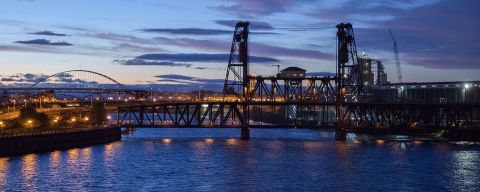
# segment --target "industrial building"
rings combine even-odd
[[[298,67],[288,67],[284,69],[279,72],[278,77],[283,78],[304,78],[305,76],[306,70]]]
[[[480,81],[469,81],[465,82],[444,82],[410,83],[389,83],[380,85],[375,87],[374,92],[379,95],[389,96],[397,101],[414,102],[444,103],[480,103]]]
[[[370,88],[375,85],[380,85],[388,83],[387,79],[387,75],[384,70],[385,68],[381,61],[377,59],[371,58],[365,53],[363,53],[361,57],[358,58],[358,61],[361,73],[360,74],[361,81],[364,83],[364,87],[369,88]]]

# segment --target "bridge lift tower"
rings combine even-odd
[[[241,139],[249,139],[249,123],[248,121],[249,117],[248,98],[248,94],[250,86],[250,80],[248,74],[249,73],[248,66],[249,62],[248,49],[249,22],[243,22],[241,21],[236,24],[231,47],[229,58],[227,71],[224,85],[223,94],[223,100],[225,101],[226,97],[230,95],[234,95],[238,100],[242,101],[243,119],[239,119],[242,125],[241,130]]]
[[[337,77],[336,81],[337,87],[337,98],[336,102],[337,112],[337,122],[335,134],[336,140],[346,140],[346,131],[344,126],[345,118],[345,102],[356,102],[363,93],[363,82],[359,64],[354,34],[352,24],[348,23],[341,23],[336,26],[337,30],[337,52]]]
[[[247,100],[247,94],[249,86],[248,71],[249,73],[248,66],[249,61],[248,54],[248,44],[249,22],[238,22],[235,27],[229,58],[228,62],[228,66],[225,80],[223,92],[224,100],[226,96],[232,95],[236,96],[239,100]]]

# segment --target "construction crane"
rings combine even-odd
[[[394,36],[392,31],[390,28],[388,29],[391,37],[394,44],[394,57],[397,71],[397,75],[398,81],[400,83],[404,82],[402,80],[402,74],[400,64],[399,53],[398,48],[397,41]]]

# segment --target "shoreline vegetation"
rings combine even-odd
[[[60,113],[60,115],[48,115],[43,112],[38,112],[34,107],[28,106],[22,108],[17,118],[0,121],[0,157],[13,156],[41,152],[79,147],[83,147],[91,145],[108,143],[121,140],[121,132],[119,127],[113,126],[108,124],[109,117],[102,103],[96,103],[87,111],[76,111],[75,115],[68,113]]]
[[[109,117],[105,108],[102,103],[94,103],[89,110],[75,111],[68,113],[61,112],[56,115],[48,115],[44,112],[38,112],[36,108],[32,106],[26,106],[20,109],[18,117],[5,120],[0,120],[0,138],[12,136],[35,135],[65,132],[71,132],[109,127],[108,123]]]

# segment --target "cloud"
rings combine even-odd
[[[349,21],[353,23],[358,51],[367,51],[372,55],[379,56],[393,64],[393,43],[388,31],[391,27],[398,43],[400,58],[402,65],[412,65],[440,69],[480,69],[480,65],[476,61],[480,60],[478,41],[480,43],[480,27],[477,20],[480,16],[478,9],[480,2],[473,0],[454,1],[442,0],[418,1],[402,0],[388,1],[369,1],[358,3],[349,0],[327,8],[320,6],[307,15],[322,21]]]
[[[43,39],[35,39],[35,40],[17,41],[16,41],[13,43],[24,44],[42,45],[59,46],[73,46],[73,44],[64,41],[50,42],[49,40]]]
[[[18,83],[22,82],[27,83],[34,83],[39,81],[47,77],[48,76],[43,74],[39,74],[25,73],[27,74],[18,73],[18,74],[6,76],[1,78],[1,81],[9,83]]]
[[[123,65],[138,65],[157,66],[162,66],[181,67],[187,67],[187,68],[191,67],[191,64],[183,63],[168,62],[162,61],[161,62],[155,61],[150,61],[142,59],[133,59],[129,60],[114,60],[114,62],[119,63]]]
[[[141,38],[134,36],[130,35],[126,35],[113,33],[93,33],[89,32],[84,34],[85,36],[98,39],[115,41],[120,42],[136,43],[143,44],[151,44],[153,43],[152,40],[148,39]]]
[[[232,30],[212,29],[190,28],[177,29],[165,28],[151,28],[147,29],[138,29],[143,32],[156,33],[164,33],[176,35],[203,35],[201,36],[210,35],[229,35],[233,34],[233,28]],[[276,34],[278,33],[268,32],[249,32],[252,34],[256,34],[263,35],[267,34],[272,35],[272,34]]]
[[[1,81],[8,84],[20,84],[18,83],[31,84],[36,83],[44,80],[49,76],[44,74],[22,73],[18,73],[18,74],[6,76],[0,78]],[[74,78],[72,74],[62,73],[64,74],[59,74],[55,76],[56,77],[52,79],[48,79],[47,82],[42,82],[45,83],[67,83],[76,84],[83,83],[94,84],[98,84],[98,82],[94,81],[88,81],[77,78]]]
[[[229,57],[229,54],[205,54],[195,53],[191,53],[189,54],[147,54],[141,55],[136,57],[136,59],[152,60],[158,60],[176,62],[227,62]],[[273,58],[256,56],[250,56],[250,61],[253,62],[262,63],[279,62],[279,60]]]
[[[245,18],[251,18],[257,16],[265,16],[270,15],[275,13],[284,12],[300,3],[307,2],[311,0],[261,0],[263,1],[255,0],[227,0],[227,5],[223,5],[215,7],[213,9],[229,14],[237,15],[237,16]]]
[[[175,74],[166,74],[164,75],[157,75],[153,77],[155,77],[163,79],[167,79],[180,80],[186,80],[191,81],[195,79],[195,77],[188,76]]]
[[[54,36],[68,36],[65,34],[57,33],[50,31],[38,31],[40,32],[27,33],[30,34],[35,35],[39,35]]]
[[[376,28],[385,28],[392,27],[398,41],[400,53],[406,55],[400,59],[411,65],[423,66],[429,68],[456,69],[480,69],[480,65],[476,61],[480,59],[478,52],[480,49],[477,42],[480,42],[480,38],[478,35],[480,32],[480,25],[472,23],[477,23],[477,18],[480,18],[480,14],[477,9],[480,5],[479,1],[442,1],[437,4],[415,8],[407,11],[401,15],[397,15],[394,20],[387,22],[380,22],[376,23]],[[382,47],[376,41],[372,46]],[[370,31],[370,34],[375,34],[375,31]],[[390,44],[390,49],[394,46]]]
[[[306,76],[336,76],[336,73],[330,72],[308,72],[307,71]]]
[[[209,67],[196,67],[193,69],[202,70],[225,70],[222,68],[218,68],[220,67],[215,68]]]
[[[224,83],[224,79],[211,79],[195,77],[182,75],[176,74],[166,74],[162,75],[158,75],[154,77],[160,78],[156,81],[159,82],[172,83],[187,84],[194,85],[194,87],[197,87],[201,85],[212,85],[220,87],[222,87],[218,85],[223,85]]]
[[[146,29],[138,29],[143,32],[158,33],[178,34],[179,35],[216,35],[229,34],[233,34],[233,31],[229,30],[211,29],[191,28],[174,29],[168,28],[150,28]]]
[[[262,57],[269,58],[276,61],[268,61],[271,62],[276,62],[280,60],[272,58],[281,56],[313,59],[334,60],[335,56],[334,54],[313,50],[309,50],[292,48],[287,48],[271,45],[260,43],[250,43],[250,55],[256,55],[250,56],[251,62],[264,62],[259,58],[254,56]],[[227,41],[211,40],[202,40],[186,38],[173,39],[161,37],[155,38],[159,43],[173,45],[181,47],[185,46],[187,47],[196,48],[205,51],[224,51],[229,50],[231,43]],[[219,57],[218,53],[216,57]]]
[[[267,22],[259,21],[248,21],[250,24],[250,29],[264,29],[268,30],[269,29],[273,29],[273,26]],[[238,20],[215,20],[214,22],[217,24],[228,27],[235,27],[236,23],[240,21]]]

